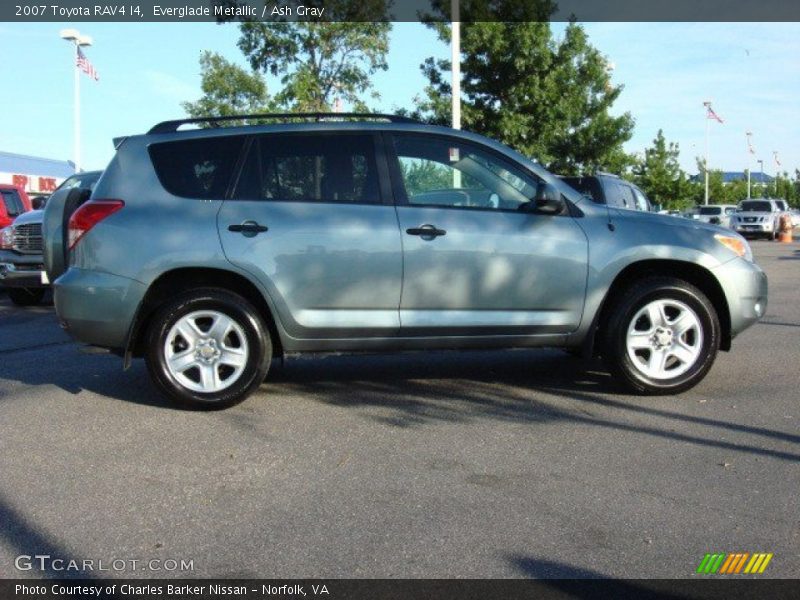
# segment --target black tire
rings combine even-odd
[[[46,292],[45,288],[8,288],[7,290],[9,298],[15,305],[24,307],[33,306],[40,304]]]
[[[273,346],[267,326],[258,311],[246,300],[237,294],[218,288],[199,288],[181,293],[159,308],[151,320],[147,333],[147,343],[145,358],[149,373],[159,390],[174,403],[185,408],[205,410],[223,409],[241,402],[257,389],[264,380],[270,365]],[[190,389],[180,382],[167,365],[166,346],[171,329],[181,319],[196,311],[213,311],[224,314],[242,329],[247,345],[247,358],[241,373],[224,389],[207,393]],[[218,366],[213,367],[219,375]]]
[[[690,389],[703,379],[713,364],[719,349],[721,330],[718,316],[712,304],[700,290],[685,281],[671,277],[651,276],[631,285],[615,298],[603,326],[601,338],[603,358],[607,367],[619,382],[629,390],[642,395],[657,395],[676,394]],[[692,310],[696,317],[702,334],[702,340],[699,344],[699,354],[689,369],[673,378],[654,378],[647,375],[635,365],[629,354],[627,346],[627,334],[634,318],[641,309],[657,300],[677,301]]]

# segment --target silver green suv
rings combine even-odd
[[[118,351],[127,367],[133,357],[144,357],[156,386],[176,403],[197,408],[221,408],[243,400],[264,382],[272,357],[298,353],[552,346],[602,357],[621,385],[638,393],[678,393],[698,383],[711,367],[719,349],[728,350],[734,337],[765,314],[768,284],[743,238],[729,230],[686,220],[596,204],[524,156],[487,138],[388,115],[324,115],[259,115],[260,125],[228,126],[224,118],[211,119],[211,128],[180,130],[190,120],[162,122],[145,134],[116,140],[117,150],[89,200],[78,191],[51,198],[45,218],[46,260],[61,324],[78,340]]]

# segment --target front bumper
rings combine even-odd
[[[733,229],[738,233],[742,235],[765,234],[771,234],[773,231],[773,222],[767,223],[738,223],[734,224]]]
[[[42,288],[48,285],[44,272],[43,257],[39,255],[22,255],[9,251],[0,251],[0,285],[7,287]]]
[[[736,258],[717,267],[713,270],[723,289],[729,308],[731,323],[731,337],[734,337],[752,325],[765,315],[768,304],[768,283],[767,276],[759,266],[742,258]]]
[[[54,300],[56,311],[62,326],[74,339],[87,344],[114,349],[124,349],[126,337],[136,311],[146,292],[145,285],[135,280],[106,273],[85,270],[71,267],[54,282]]]

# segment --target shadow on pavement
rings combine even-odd
[[[24,574],[42,577],[65,579],[75,578],[86,579],[95,578],[92,571],[75,570],[66,568],[70,560],[76,560],[78,565],[82,565],[82,559],[78,560],[65,548],[48,538],[46,534],[38,530],[33,523],[11,506],[4,496],[0,492],[0,541],[23,557],[20,564],[25,567],[31,563],[34,568],[16,573],[17,578]],[[63,559],[64,570],[55,570],[49,559]],[[15,574],[9,565],[9,572],[5,573],[3,577],[10,577]],[[47,560],[36,559],[35,556],[48,556]],[[39,565],[45,567],[40,570]]]

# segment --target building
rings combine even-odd
[[[29,195],[49,195],[68,177],[75,173],[75,168],[72,162],[37,157],[0,151],[0,183],[14,184],[24,188]]]
[[[774,177],[770,176],[759,171],[752,171],[750,180],[752,185],[768,185],[774,183]],[[722,174],[722,181],[723,185],[728,185],[736,181],[747,181],[747,172],[732,172],[724,171]],[[704,175],[703,173],[691,176],[691,181],[699,183],[704,183]]]

